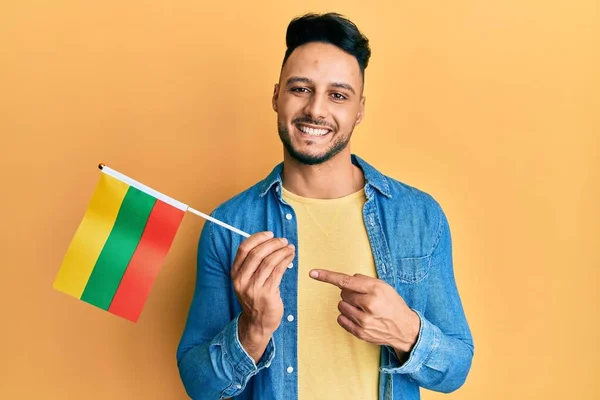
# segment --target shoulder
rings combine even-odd
[[[266,207],[266,201],[270,190],[276,183],[281,181],[281,172],[283,167],[283,163],[279,163],[273,167],[271,171],[266,177],[243,190],[237,194],[223,201],[214,209],[213,213],[225,217],[243,216],[246,218],[251,217],[252,212],[262,211],[263,208]]]
[[[426,212],[439,212],[441,208],[438,202],[429,193],[405,183],[381,171],[376,167],[354,154],[352,157],[354,163],[362,169],[367,183],[381,194],[380,198],[382,203],[391,207],[402,208],[420,209]]]
[[[390,176],[384,175],[389,185],[391,195],[390,199],[392,203],[398,206],[414,208],[415,209],[421,209],[424,211],[436,213],[442,212],[441,206],[435,198],[429,193],[421,189],[412,186]]]
[[[251,215],[256,208],[261,206],[264,201],[263,196],[261,196],[261,189],[264,185],[264,180],[256,183],[233,196],[223,201],[214,208],[212,215],[216,218],[232,221],[242,217],[246,218]]]
[[[379,185],[381,189],[377,191],[376,201],[380,222],[387,235],[400,243],[402,248],[401,257],[420,257],[430,254],[437,245],[444,230],[447,225],[447,220],[441,205],[431,194],[422,189],[410,185],[394,177],[380,173],[379,178]]]
[[[438,201],[429,193],[423,190],[402,182],[392,177],[386,176],[389,184],[391,196],[381,201],[382,205],[387,208],[396,210],[404,220],[411,219],[414,224],[418,224],[424,226],[427,230],[437,233],[441,228],[446,217],[442,207]]]

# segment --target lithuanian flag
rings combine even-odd
[[[54,283],[54,288],[109,312],[135,322],[137,321],[159,271],[168,252],[188,206],[168,197],[101,164],[102,174],[90,201],[86,212],[70,244]]]

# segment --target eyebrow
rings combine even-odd
[[[310,84],[314,85],[314,81],[310,79],[305,77],[294,76],[289,78],[286,82],[286,86],[288,86],[295,83],[303,83]],[[333,82],[329,84],[329,85],[333,87],[344,89],[356,94],[356,93],[352,86],[346,83],[337,82]]]

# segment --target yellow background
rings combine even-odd
[[[599,399],[599,366],[600,174],[600,6],[597,0],[529,1],[435,1],[407,2],[349,1],[257,2],[143,1],[49,1],[3,0],[0,6],[0,172],[1,192],[0,267],[0,399],[187,399],[178,377],[174,354],[186,318],[194,284],[196,244],[204,220],[187,214],[138,324],[133,324],[52,289],[52,282],[98,180],[97,162],[104,163],[206,213],[219,203],[264,177],[282,156],[270,99],[284,52],[284,33],[290,18],[307,11],[339,11],[354,20],[371,41],[373,54],[366,78],[367,113],[352,142],[352,150],[389,175],[431,193],[443,205],[452,226],[456,276],[475,340],[475,359],[466,386],[448,397],[424,391],[423,399]]]

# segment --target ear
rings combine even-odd
[[[277,103],[279,92],[279,84],[275,84],[274,86],[274,90],[272,100],[272,106],[274,111],[277,112],[278,110]]]
[[[358,115],[357,113],[357,118],[354,125],[357,126],[361,122],[364,117],[365,113],[365,107],[366,97],[363,96],[360,101]]]

